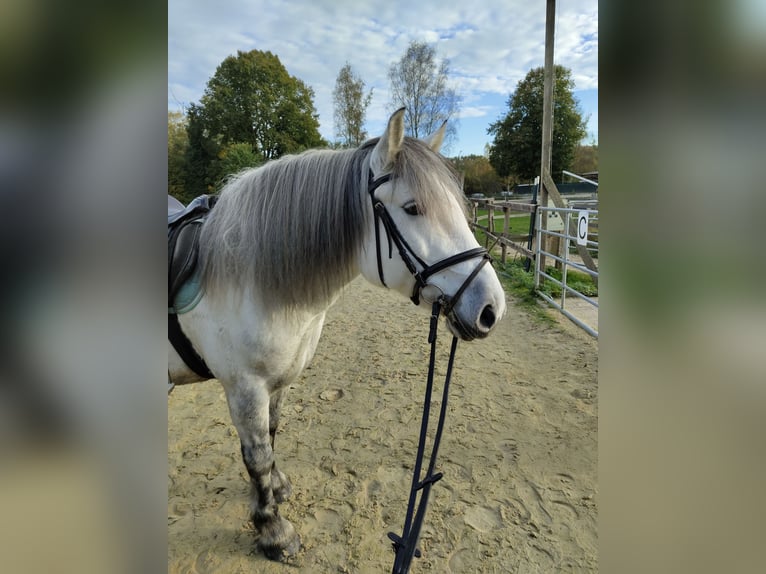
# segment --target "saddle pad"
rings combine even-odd
[[[194,308],[198,304],[202,297],[203,293],[201,286],[201,279],[198,269],[195,269],[191,276],[182,284],[178,290],[173,302],[173,307],[168,309],[169,313],[183,314],[188,312]]]

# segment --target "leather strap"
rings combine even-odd
[[[392,574],[407,574],[413,557],[420,557],[421,553],[417,546],[427,507],[431,488],[444,474],[434,472],[441,438],[446,417],[449,389],[458,340],[453,336],[443,390],[440,410],[428,465],[424,478],[420,479],[424,455],[433,386],[438,318],[441,312],[441,303],[437,301],[433,303],[429,335],[429,341],[431,348],[418,446],[405,520],[401,537],[392,531],[387,534],[393,545],[395,557]],[[420,502],[416,500],[420,491]]]
[[[491,259],[486,248],[478,247],[449,257],[430,265],[424,262],[413,250],[397,227],[385,206],[374,194],[375,190],[385,183],[391,180],[392,176],[389,172],[375,179],[370,168],[368,178],[368,188],[373,210],[375,230],[377,264],[379,277],[382,285],[387,287],[383,273],[380,238],[380,224],[382,223],[389,242],[389,260],[392,256],[392,242],[396,245],[401,259],[415,280],[411,299],[414,304],[419,305],[420,301],[420,292],[427,284],[428,278],[442,270],[473,258],[481,257],[481,261],[454,294],[450,297],[443,296],[444,309],[445,315],[452,311],[468,285],[475,277],[486,262]],[[421,267],[419,271],[416,263]]]
[[[168,313],[168,338],[176,351],[187,366],[198,375],[207,379],[215,378],[215,377],[204,361],[195,350],[189,340],[181,329],[176,313]]]

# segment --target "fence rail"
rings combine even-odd
[[[518,242],[529,242],[530,234],[510,234],[510,221],[511,213],[523,213],[532,216],[537,206],[533,204],[509,201],[499,202],[489,199],[471,199],[472,212],[470,224],[473,230],[480,229],[485,233],[485,247],[489,247],[490,243],[499,245],[501,250],[501,261],[505,264],[509,248],[529,258],[534,258],[534,252],[528,247]],[[485,216],[478,216],[478,209],[485,206],[488,210],[487,217],[487,225],[482,225]],[[503,218],[502,229],[498,231],[495,221],[496,215]]]
[[[500,260],[505,264],[509,248],[534,262],[535,288],[540,297],[594,337],[598,337],[598,301],[578,291],[567,283],[568,271],[573,270],[589,275],[598,285],[598,271],[593,258],[598,256],[598,203],[588,200],[571,201],[572,208],[541,207],[535,204],[512,201],[498,202],[492,199],[471,199],[471,216],[470,223],[473,230],[482,230],[485,236],[485,247],[498,245],[500,249]],[[512,213],[525,214],[535,218],[534,233],[535,240],[533,246],[530,234],[510,233],[510,219]],[[576,247],[577,235],[575,220],[582,213],[588,213],[587,235],[584,246],[580,245],[579,256],[571,251],[572,246]],[[562,297],[555,299],[540,289],[540,284],[544,279],[560,287]],[[561,280],[551,276],[541,265],[548,257],[561,272]],[[478,215],[481,208],[487,208],[487,215]],[[548,229],[540,229],[544,218]],[[556,218],[552,214],[559,216],[557,224],[552,223]],[[567,296],[570,302],[567,307]],[[502,221],[500,227],[497,220]]]
[[[592,269],[573,259],[569,252],[572,241],[577,242],[580,225],[572,225],[573,219],[586,215],[588,224],[581,239],[589,253],[598,253],[598,210],[590,209],[539,207],[537,211],[535,267],[535,286],[538,294],[551,305],[559,310],[568,318],[594,337],[598,337],[597,322],[598,301],[581,293],[567,284],[567,275],[570,268],[589,275],[598,283],[598,269]],[[571,295],[584,302],[592,309],[596,310],[595,319],[596,327],[591,326],[566,307],[567,295]],[[551,213],[557,213],[563,221],[562,230],[543,229],[541,224],[544,214],[550,216]],[[561,269],[562,275],[560,280],[552,276],[541,268],[540,261],[547,257],[553,259]],[[541,277],[559,286],[561,290],[560,302],[554,299],[540,289]],[[547,243],[554,247],[546,247]],[[555,238],[559,241],[550,241]]]

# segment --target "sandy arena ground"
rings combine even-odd
[[[216,381],[175,388],[168,401],[168,573],[388,573],[394,560],[387,532],[401,532],[416,447],[428,357],[428,316],[415,310],[409,301],[357,279],[330,312],[313,364],[289,391],[276,441],[276,456],[295,489],[292,498],[281,506],[281,513],[295,524],[304,548],[291,565],[272,563],[253,550],[253,530],[247,519],[248,480],[222,389]],[[433,487],[420,545],[424,555],[414,560],[411,573],[597,572],[597,342],[564,319],[552,326],[535,319],[509,302],[508,314],[488,340],[459,344],[446,424],[437,468],[445,477]],[[450,337],[444,325],[440,329],[440,358],[435,396],[439,398]]]

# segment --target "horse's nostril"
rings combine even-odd
[[[479,318],[479,322],[482,327],[488,330],[492,328],[496,320],[496,316],[492,305],[487,305],[483,310]]]

